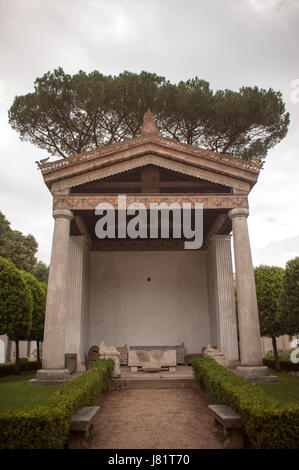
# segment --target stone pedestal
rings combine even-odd
[[[270,373],[268,367],[264,366],[238,366],[236,369],[236,373],[251,382],[275,382],[279,380],[277,376],[273,375],[274,376],[270,375]]]
[[[37,371],[36,378],[28,381],[29,385],[63,385],[69,380],[70,374],[69,370],[67,369],[60,369],[54,370],[56,369],[48,370],[41,369]]]
[[[67,353],[69,354],[65,354],[65,369],[68,369],[71,375],[77,371],[77,354],[75,353]]]

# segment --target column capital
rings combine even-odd
[[[222,240],[229,240],[230,242],[231,238],[231,235],[229,234],[216,234],[211,237],[211,242],[219,240],[221,241]]]
[[[73,216],[73,212],[67,209],[56,209],[53,211],[53,215],[54,219],[64,218],[70,220],[72,220]]]
[[[232,220],[235,218],[244,217],[246,217],[247,218],[249,214],[249,210],[246,208],[233,208],[235,209],[231,209],[228,213],[229,218]]]

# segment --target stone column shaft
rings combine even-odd
[[[248,209],[233,209],[228,213],[232,221],[235,261],[237,288],[238,314],[240,343],[241,366],[259,366],[263,364],[259,319],[255,283],[247,222],[247,218],[249,213]]]
[[[69,239],[70,221],[73,215],[71,211],[58,209],[53,211],[53,216],[55,220],[50,267],[48,286],[43,348],[43,369],[64,369],[65,340],[66,318],[66,282],[68,262],[68,253]]]
[[[230,235],[214,235],[211,240],[209,262],[209,272],[210,270],[209,282],[210,300],[213,295],[213,300],[209,306],[215,310],[210,314],[214,315],[214,323],[213,327],[217,329],[217,341],[217,347],[224,353],[226,362],[229,365],[235,364],[239,361],[237,330],[236,313],[234,292],[231,255]]]
[[[68,274],[67,287],[67,311],[66,326],[65,349],[65,353],[77,353],[77,366],[78,370],[84,369],[85,358],[84,357],[84,331],[87,320],[87,307],[86,303],[87,297],[87,266],[88,248],[86,240],[84,236],[76,236],[70,237]]]

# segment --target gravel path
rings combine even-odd
[[[200,449],[214,449],[221,448],[221,435],[213,423],[213,418],[208,414],[207,406],[209,402],[206,394],[197,387],[184,389],[123,389],[109,392],[101,397],[97,404],[101,407],[94,424],[95,435],[93,441],[88,447],[95,449],[187,449],[191,448]]]

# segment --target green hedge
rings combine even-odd
[[[278,349],[278,354],[279,360],[284,360],[289,361],[290,359],[291,354],[294,350],[294,348],[290,349]],[[269,350],[265,357],[265,359],[275,360],[274,359],[274,354],[273,350]]]
[[[292,363],[292,362],[288,360],[284,360],[280,359],[279,362],[280,366],[282,371],[299,371],[299,363]],[[265,366],[267,366],[271,369],[275,369],[275,361],[270,359],[264,358],[263,362]]]
[[[245,432],[254,448],[268,449],[283,448],[291,449],[299,447],[299,405],[291,403],[287,405],[283,405],[270,397],[255,384],[251,383],[220,365],[210,358],[194,358],[192,362],[195,378],[209,393],[215,402],[225,404],[229,406],[239,413],[243,418]]]
[[[28,358],[20,358],[20,365],[18,374],[19,373],[26,373],[31,371],[35,371],[41,368],[41,362],[37,361],[31,361],[25,360]],[[14,363],[8,363],[4,364],[0,364],[0,377],[8,376],[17,374],[16,370],[15,365]]]
[[[0,414],[0,448],[13,449],[32,449],[63,448],[67,441],[71,419],[72,415],[82,407],[87,406],[93,403],[101,393],[109,388],[113,375],[114,365],[114,361],[110,359],[96,361],[91,369],[71,381],[67,382],[61,389],[51,395],[46,405],[40,406],[27,411],[17,410],[2,412]]]

